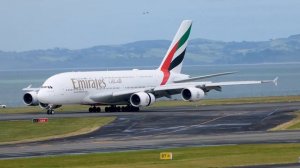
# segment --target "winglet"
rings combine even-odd
[[[279,77],[276,77],[273,81],[274,85],[277,86],[278,85],[278,81]]]
[[[274,83],[275,86],[279,85],[278,84],[278,78],[280,77],[277,77],[272,80],[264,80],[260,82],[262,83]]]

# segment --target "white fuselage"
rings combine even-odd
[[[61,73],[53,76],[47,79],[44,83],[40,89],[38,93],[38,100],[43,103],[48,104],[60,104],[58,105],[67,104],[127,104],[128,102],[124,101],[124,99],[117,100],[112,98],[111,95],[117,91],[136,90],[140,89],[149,88],[153,88],[160,85],[162,81],[163,77],[163,73],[159,70],[128,70],[126,71],[103,71],[81,72],[71,72]],[[169,78],[168,83],[172,83],[175,80],[188,78],[188,75],[181,74],[171,73]],[[100,95],[101,99],[92,99],[90,95]],[[107,97],[104,95],[108,95]]]

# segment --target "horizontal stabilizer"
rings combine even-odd
[[[237,72],[222,72],[224,73],[219,73],[207,75],[195,77],[181,80],[175,80],[174,83],[178,83],[189,82],[203,79],[207,79],[208,78],[220,76],[232,74]]]

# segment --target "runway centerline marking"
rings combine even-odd
[[[132,128],[138,124],[138,122],[134,122],[133,124],[128,127],[128,128],[123,131],[124,132],[132,132],[131,128]]]
[[[202,125],[215,121],[219,119],[224,118],[228,116],[232,116],[230,115],[223,115],[225,116],[221,116],[207,121],[203,122],[197,125]]]
[[[277,112],[278,112],[279,108],[277,108],[271,112],[265,117],[261,120],[261,122],[268,118],[269,117]]]

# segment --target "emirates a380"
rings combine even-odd
[[[171,98],[172,95],[180,95],[184,101],[197,101],[203,99],[208,92],[212,90],[222,91],[220,87],[232,85],[245,85],[269,83],[277,84],[277,77],[273,80],[241,81],[211,82],[202,80],[204,79],[234,73],[232,72],[226,72],[194,77],[181,73],[182,66],[185,55],[192,24],[192,20],[184,20],[181,24],[168,50],[159,67],[153,70],[136,70],[138,69],[119,71],[97,71],[75,72],[67,72],[54,75],[47,79],[40,88],[32,88],[30,85],[22,90],[28,92],[23,95],[23,100],[26,105],[35,106],[39,106],[47,110],[47,114],[53,114],[55,109],[63,105],[72,104],[90,105],[89,112],[101,112],[100,106],[105,106],[105,112],[128,111],[139,111],[140,107],[150,106],[159,98],[164,97]]]

